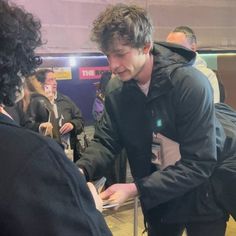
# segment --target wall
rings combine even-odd
[[[236,95],[235,91],[236,87],[236,53],[216,53],[212,54],[201,54],[201,56],[205,59],[207,63],[209,68],[213,69],[215,71],[218,78],[220,80],[224,87],[225,93],[225,103],[226,103],[231,106],[236,110]]]
[[[179,25],[188,25],[196,31],[200,47],[209,48],[223,48],[236,49],[236,19],[235,15],[236,9],[236,0],[144,0],[136,0],[134,1],[126,0],[52,0],[12,0],[22,5],[32,12],[42,20],[43,32],[43,37],[46,43],[38,52],[76,52],[96,50],[96,47],[90,42],[89,37],[92,22],[96,17],[109,3],[114,4],[119,2],[132,3],[145,7],[151,15],[155,28],[155,32],[154,36],[155,40],[164,40],[170,30]]]
[[[154,39],[164,41],[169,31],[179,25],[187,25],[193,28],[197,35],[199,47],[205,49],[209,48],[214,49],[221,49],[236,50],[236,19],[235,15],[236,9],[236,0],[139,0],[134,1],[126,0],[39,0],[11,0],[23,6],[41,19],[42,23],[42,33],[45,44],[37,51],[41,53],[66,53],[71,52],[76,53],[96,51],[96,46],[90,42],[89,38],[92,22],[96,17],[109,3],[114,4],[119,2],[130,3],[134,3],[147,9],[153,19],[153,23],[155,28]],[[92,121],[90,110],[95,94],[95,89],[93,85],[93,80],[80,81],[76,70],[72,68],[72,73],[73,77],[71,81],[60,81],[59,86],[60,90],[70,96],[79,106],[84,113],[85,118],[90,122]],[[236,87],[235,58],[226,61],[220,57],[210,62],[213,69],[218,69],[226,88],[226,101],[236,109],[236,99],[234,91]],[[70,85],[73,90],[70,91]]]

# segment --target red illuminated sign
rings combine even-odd
[[[107,66],[103,67],[80,67],[79,70],[79,78],[84,80],[91,79],[100,79],[101,75],[104,71],[109,71],[109,67]]]

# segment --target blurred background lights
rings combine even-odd
[[[69,65],[72,67],[76,66],[76,59],[74,57],[70,57],[69,60]]]

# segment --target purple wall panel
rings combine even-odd
[[[65,67],[70,67],[69,58],[73,57],[75,61],[75,66],[71,67],[72,71],[72,80],[58,80],[58,90],[62,93],[70,97],[77,105],[80,109],[87,125],[93,124],[94,122],[92,115],[92,107],[95,96],[95,89],[94,82],[97,82],[99,80],[94,78],[88,79],[81,79],[79,76],[79,71],[80,67],[100,67],[109,66],[106,58],[104,55],[96,53],[92,54],[70,55],[43,55],[43,64],[40,66],[44,68]]]

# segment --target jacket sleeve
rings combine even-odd
[[[8,211],[11,222],[11,235],[33,236],[46,235],[52,235],[63,236],[67,235],[74,236],[82,235],[87,236],[110,236],[111,232],[108,228],[102,215],[95,207],[94,201],[84,178],[71,161],[67,159],[62,149],[53,141],[48,139],[46,144],[41,143],[35,153],[31,153],[31,157],[21,170],[19,170],[18,175],[12,189],[13,192],[9,201],[11,203]]]
[[[173,105],[172,109],[175,114],[175,118],[176,140],[174,141],[179,142],[181,158],[177,163],[162,170],[158,170],[154,172],[149,176],[143,178],[136,181],[137,186],[143,206],[148,210],[161,204],[181,196],[199,186],[207,180],[212,173],[216,163],[216,144],[215,121],[214,106],[212,96],[212,90],[208,82],[204,76],[194,68],[183,67],[176,71],[172,78],[174,87],[170,95]]]
[[[84,170],[87,180],[95,179],[100,178],[111,162],[113,162],[116,156],[121,150],[123,145],[118,135],[117,126],[114,117],[112,113],[111,105],[109,101],[109,97],[107,97],[105,101],[106,105],[105,104],[104,114],[101,121],[96,125],[95,132],[93,140],[89,144],[89,146],[82,155],[82,158],[78,160],[76,164],[80,168]]]
[[[68,97],[66,97],[66,99],[69,105],[70,105],[71,119],[68,121],[73,124],[74,128],[73,131],[75,135],[79,134],[83,131],[84,125],[84,121],[82,117],[81,111],[80,110],[74,102]]]
[[[39,128],[40,124],[48,121],[49,115],[49,110],[48,110],[45,102],[44,99],[36,98],[38,99],[32,99],[29,105],[29,108],[27,109],[26,118],[24,121],[24,124],[21,125],[23,126],[34,131],[39,132]]]

